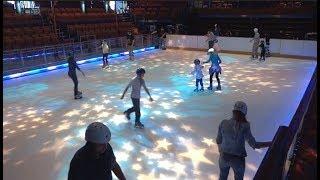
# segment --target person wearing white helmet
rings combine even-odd
[[[141,117],[140,108],[140,101],[141,85],[145,90],[148,95],[149,95],[150,101],[153,101],[148,89],[145,84],[144,77],[144,75],[146,71],[142,68],[138,68],[136,71],[136,77],[132,79],[125,89],[121,97],[122,100],[123,98],[130,86],[132,89],[131,96],[133,107],[130,108],[123,112],[128,120],[130,120],[130,114],[133,112],[135,112],[135,128],[144,128],[144,126],[140,121],[140,115]]]
[[[257,59],[258,57],[258,51],[260,40],[260,34],[258,33],[258,29],[256,28],[254,28],[254,34],[255,32],[253,39],[250,40],[251,43],[253,40],[252,54],[251,58],[253,59]]]
[[[91,179],[98,180],[112,180],[112,174],[111,172],[112,170],[119,180],[124,180],[126,179],[114,155],[113,150],[109,143],[111,137],[111,133],[108,127],[102,123],[98,122],[94,122],[89,125],[86,130],[85,135],[85,139],[87,142],[84,146],[77,151],[71,161],[69,170],[68,175],[68,180],[87,180]]]
[[[252,135],[250,128],[250,123],[246,120],[247,109],[247,105],[241,101],[237,101],[234,106],[233,111],[233,117],[229,120],[224,120],[220,123],[216,140],[220,154],[219,161],[220,175],[219,180],[227,180],[229,172],[230,166],[234,172],[234,180],[242,180],[244,176],[245,168],[245,158],[247,155],[245,148],[245,140],[253,149],[257,149],[271,146],[272,142],[257,142]]]
[[[202,63],[202,64],[206,63],[211,62],[211,67],[209,69],[210,80],[210,84],[208,88],[208,90],[212,90],[212,79],[214,74],[215,74],[217,82],[218,82],[217,90],[221,90],[221,86],[219,76],[220,73],[221,75],[222,68],[221,70],[220,63],[222,62],[220,57],[219,57],[217,52],[214,48],[210,48],[208,51],[208,55],[210,56],[208,60]]]

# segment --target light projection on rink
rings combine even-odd
[[[221,91],[215,91],[193,92],[195,85],[195,79],[190,73],[193,68],[193,60],[197,58],[203,61],[208,58],[205,52],[197,51],[171,50],[163,51],[157,50],[136,55],[136,60],[132,62],[124,61],[123,57],[111,61],[111,68],[102,70],[100,62],[88,64],[81,66],[87,76],[83,77],[78,73],[79,88],[83,93],[84,98],[80,100],[73,100],[73,83],[67,76],[66,68],[46,73],[4,81],[3,110],[4,114],[3,125],[3,165],[4,179],[44,180],[66,179],[70,161],[76,151],[85,144],[84,135],[87,125],[95,121],[103,122],[110,128],[112,135],[110,143],[114,150],[116,158],[127,178],[143,180],[156,179],[218,179],[219,173],[218,159],[219,153],[215,140],[220,122],[224,119],[230,118],[233,103],[238,100],[244,100],[248,105],[248,116],[253,134],[257,140],[265,141],[271,140],[280,125],[288,125],[302,97],[316,65],[316,61],[279,58],[267,58],[265,62],[250,61],[248,56],[221,53],[222,62]],[[121,93],[138,67],[146,68],[145,80],[155,101],[149,103],[147,94],[142,90],[141,109],[141,121],[146,125],[144,130],[134,128],[134,112],[131,116],[131,121],[127,120],[122,112],[132,106],[129,92],[124,99],[120,100]],[[252,179],[267,149],[255,150],[247,146],[247,151],[245,179]],[[209,64],[206,64],[204,70],[204,87],[208,87],[209,81],[208,72]],[[233,179],[233,173],[230,169],[229,179]],[[218,86],[213,78],[214,86]]]

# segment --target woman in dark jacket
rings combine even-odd
[[[68,60],[68,66],[69,68],[68,75],[72,80],[74,84],[74,98],[77,99],[81,99],[82,97],[82,92],[78,91],[78,82],[77,78],[76,69],[78,69],[83,75],[84,76],[86,75],[81,70],[77,64],[74,58],[74,55],[72,53],[68,53],[67,62]]]

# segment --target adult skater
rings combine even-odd
[[[160,38],[160,47],[162,50],[166,50],[166,37],[167,33],[165,32],[164,28],[161,28],[160,33],[161,37]]]
[[[74,57],[73,53],[70,53],[69,51],[67,59],[69,69],[68,74],[68,75],[72,80],[74,84],[74,99],[81,99],[82,97],[82,92],[78,91],[78,82],[77,78],[76,69],[78,69],[83,75],[84,76],[85,76],[84,72],[80,69],[75,60]]]
[[[210,48],[208,49],[213,48],[214,44],[217,40],[216,41],[216,37],[213,32],[209,31],[208,31],[206,36],[207,36],[206,42],[208,42],[208,46]]]
[[[98,122],[94,122],[89,125],[86,130],[85,135],[86,144],[76,152],[74,156],[71,161],[69,170],[68,175],[68,180],[90,180],[88,179],[97,180],[112,180],[112,172],[116,175],[119,180],[124,180],[126,179],[119,165],[116,160],[113,150],[109,142],[111,138],[111,133],[108,127],[102,123]]]
[[[247,155],[245,148],[245,140],[253,149],[257,149],[271,146],[272,142],[256,142],[255,138],[252,135],[250,128],[250,123],[246,120],[247,109],[247,105],[243,102],[239,101],[235,103],[233,110],[233,117],[229,120],[224,120],[220,123],[216,140],[220,154],[219,161],[220,175],[219,180],[227,180],[229,172],[230,166],[234,172],[234,180],[242,180],[244,176],[245,168],[245,158]]]
[[[140,115],[141,117],[140,108],[140,100],[141,86],[143,86],[143,87],[148,95],[149,95],[150,101],[153,101],[148,89],[145,84],[144,78],[145,70],[142,68],[140,68],[136,70],[136,77],[132,79],[125,89],[121,97],[121,99],[123,99],[129,87],[132,87],[131,96],[133,107],[130,108],[123,112],[125,114],[127,119],[130,120],[130,114],[133,112],[135,112],[135,127],[138,128],[144,128],[144,126],[140,121]]]
[[[133,52],[135,39],[133,33],[132,35],[132,30],[129,30],[127,34],[127,45],[129,53],[129,60],[135,60],[133,59],[134,57],[134,56]]]
[[[250,40],[251,43],[253,40],[252,54],[252,58],[251,56],[252,60],[259,58],[258,57],[258,51],[260,39],[260,34],[258,33],[258,29],[256,28],[254,28],[254,34],[255,32],[253,39]]]
[[[270,46],[270,35],[269,34],[265,34],[266,46],[266,57],[270,57],[270,48],[269,50]]]
[[[103,64],[102,68],[108,67],[109,66],[108,61],[108,55],[110,51],[110,49],[106,41],[104,39],[101,46],[103,53],[103,57],[102,61],[103,59]]]
[[[217,90],[221,90],[221,86],[219,76],[220,73],[221,75],[221,70],[220,63],[222,62],[219,56],[218,55],[217,51],[214,50],[214,48],[211,48],[208,50],[209,58],[207,61],[203,62],[203,64],[206,63],[211,62],[211,67],[209,69],[210,80],[210,84],[208,88],[208,90],[212,90],[212,80],[214,73],[216,78],[216,79],[218,83]]]

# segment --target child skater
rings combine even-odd
[[[142,68],[140,68],[136,70],[136,77],[132,79],[125,89],[121,97],[121,99],[123,99],[129,87],[132,87],[131,96],[133,107],[130,108],[123,112],[128,120],[130,120],[130,114],[133,112],[135,112],[135,128],[144,128],[144,126],[140,121],[140,115],[141,117],[140,110],[140,98],[141,86],[143,86],[143,87],[149,96],[150,97],[150,101],[153,101],[148,89],[145,84],[144,78],[145,70]]]
[[[69,52],[68,55],[67,62],[68,60],[68,66],[69,68],[68,75],[72,80],[74,84],[74,99],[81,99],[82,97],[82,92],[78,91],[78,82],[76,73],[76,69],[78,69],[83,75],[84,76],[86,75],[81,70],[77,64],[74,58],[74,57],[73,53]]]
[[[212,79],[214,74],[215,74],[218,84],[217,88],[215,89],[220,90],[221,90],[221,86],[219,76],[219,72],[221,75],[221,68],[220,66],[221,60],[217,53],[218,52],[215,52],[214,48],[210,48],[208,51],[208,53],[210,56],[208,60],[204,62],[203,61],[203,65],[205,63],[211,62],[211,67],[209,68],[210,82],[210,87],[209,85],[208,90],[212,90]]]
[[[200,91],[204,91],[203,85],[203,81],[202,79],[204,75],[203,76],[202,68],[203,70],[204,66],[200,65],[200,61],[199,59],[195,59],[194,61],[195,67],[194,65],[194,70],[190,73],[196,76],[196,89],[193,91],[198,92],[198,85],[200,82],[201,87]]]
[[[259,46],[261,49],[260,59],[258,60],[263,61],[261,60],[265,61],[266,48],[265,47],[264,42],[262,39],[261,42]]]
[[[103,59],[103,64],[102,68],[109,67],[108,60],[108,55],[110,51],[110,49],[106,41],[104,39],[101,46],[103,53],[103,57],[102,61]]]

